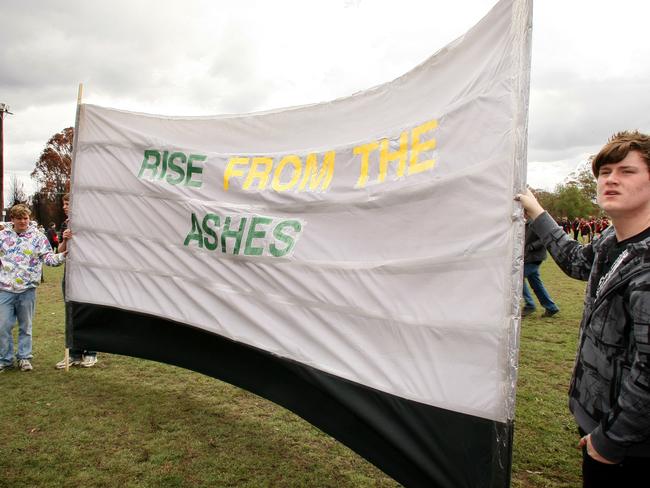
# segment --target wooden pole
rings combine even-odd
[[[78,128],[78,122],[79,112],[80,106],[82,102],[83,88],[83,83],[79,83],[78,89],[76,117],[77,117],[75,128]],[[66,343],[65,352],[64,350],[65,371],[68,372],[69,370],[69,365],[70,351]],[[68,326],[67,321],[68,317],[66,313],[66,329]],[[67,329],[66,331],[66,339],[67,337]],[[75,133],[73,137],[77,135]]]

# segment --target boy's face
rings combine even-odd
[[[13,224],[14,231],[17,233],[21,233],[26,231],[28,229],[30,220],[29,219],[29,214],[24,216],[16,217],[12,217],[11,220]]]
[[[63,210],[65,215],[68,216],[69,206],[69,201],[67,200],[63,200]]]
[[[638,151],[630,151],[624,159],[617,163],[603,165],[600,169],[597,181],[597,198],[599,206],[612,218],[632,218],[647,219],[650,215],[650,173],[647,165]]]

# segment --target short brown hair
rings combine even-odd
[[[18,218],[27,216],[28,218],[31,214],[30,210],[26,205],[22,204],[17,204],[10,208],[10,218]]]
[[[650,136],[637,131],[623,131],[615,134],[611,137],[608,142],[592,160],[592,171],[595,177],[598,177],[601,167],[606,164],[614,164],[623,160],[631,151],[638,151],[650,170]]]
[[[62,198],[63,201],[68,201],[69,203],[70,195],[69,193],[65,193]]]

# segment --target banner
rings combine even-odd
[[[244,115],[212,117],[174,117],[140,114],[85,104],[80,105],[75,140],[71,208],[72,239],[67,267],[67,296],[73,305],[73,346],[169,362],[220,378],[285,406],[351,447],[406,486],[508,486],[515,387],[523,225],[515,215],[513,196],[524,186],[530,53],[531,1],[502,0],[472,29],[400,79],[329,103]]]

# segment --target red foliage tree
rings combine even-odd
[[[45,225],[52,221],[59,225],[65,218],[62,211],[62,196],[69,190],[73,145],[74,128],[69,127],[55,134],[49,139],[36,164],[31,176],[37,182],[37,189],[34,201],[34,212],[37,219]]]

